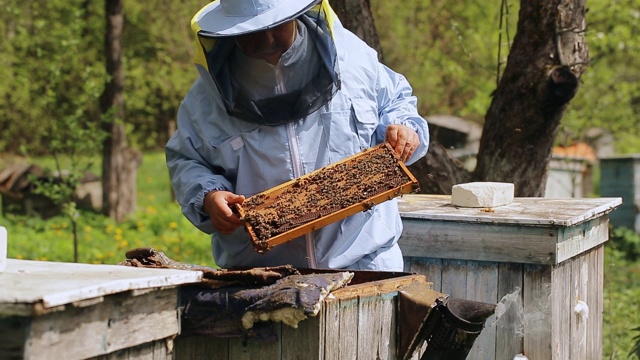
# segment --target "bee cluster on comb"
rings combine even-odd
[[[237,205],[236,209],[244,222],[257,251],[263,252],[274,246],[290,240],[358,212],[369,209],[375,205],[405,193],[415,192],[420,188],[417,181],[388,144],[384,143],[338,162],[248,198],[242,205]]]

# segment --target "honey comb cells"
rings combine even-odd
[[[397,156],[389,145],[385,143],[364,151],[358,154],[246,199],[242,205],[236,207],[243,220],[257,251],[264,252],[273,246],[340,219],[359,211],[368,209],[377,204],[407,192],[415,192],[418,188],[417,182]]]

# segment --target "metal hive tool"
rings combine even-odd
[[[244,222],[245,227],[250,235],[256,251],[262,252],[351,215],[406,193],[416,192],[420,189],[418,182],[388,143],[383,143],[340,161],[255,195],[246,199],[242,205],[236,205],[236,210]]]

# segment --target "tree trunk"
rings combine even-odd
[[[578,80],[586,68],[588,52],[584,37],[586,8],[583,0],[521,1],[518,26],[506,67],[486,116],[479,150],[477,166],[474,173],[474,179],[515,183],[516,196],[543,196],[547,177],[547,170],[557,130],[567,103],[573,98],[578,86]]]
[[[124,70],[122,64],[122,34],[124,19],[124,0],[105,0],[106,22],[105,48],[106,56],[106,71],[110,78],[101,97],[101,110],[103,114],[103,130],[108,134],[103,144],[102,180],[103,184],[103,212],[117,221],[121,221],[129,214],[135,212],[136,204],[136,185],[137,169],[141,161],[141,156],[139,152],[127,147],[124,119],[125,115],[123,94],[124,90]]]
[[[470,181],[493,181],[513,183],[516,189],[516,196],[543,196],[546,184],[547,170],[558,126],[567,103],[573,98],[578,86],[578,80],[586,68],[589,58],[584,36],[586,11],[583,0],[521,1],[518,27],[505,70],[486,116],[475,171],[470,174],[433,139],[428,155],[409,168],[420,181],[422,192],[450,194],[452,185]]]
[[[373,18],[370,8],[370,4],[369,0],[335,0],[330,2],[332,8],[336,12],[344,27],[348,29],[355,34],[361,39],[378,52],[378,59],[382,62],[383,55]]]
[[[465,169],[463,164],[455,158],[449,155],[444,147],[435,140],[431,138],[428,152],[426,156],[408,167],[411,172],[416,178],[420,185],[420,192],[428,194],[451,194],[452,186],[457,184],[470,182],[472,178],[472,174]]]

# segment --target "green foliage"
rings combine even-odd
[[[0,91],[0,126],[2,133],[0,140],[0,152],[8,151],[16,153],[22,150],[34,154],[48,154],[46,121],[58,121],[71,114],[99,123],[99,98],[105,86],[104,35],[105,31],[104,2],[79,0],[59,1],[36,1],[0,0],[0,35],[3,39],[0,43]],[[196,76],[191,59],[193,42],[190,27],[190,18],[206,1],[171,2],[164,0],[142,2],[125,1],[125,20],[123,36],[125,79],[126,122],[130,140],[140,148],[157,148],[166,142],[169,122],[174,118],[181,99]]]
[[[589,68],[582,78],[582,85],[564,116],[561,130],[572,140],[580,139],[589,127],[598,127],[608,130],[614,135],[616,150],[620,153],[629,153],[640,152],[640,78],[640,0],[603,1],[587,1],[590,10],[587,15],[588,22],[587,41],[590,51],[591,62]]]
[[[423,115],[450,114],[481,122],[489,106],[497,78],[500,74],[498,57],[503,62],[508,54],[509,41],[513,39],[518,19],[518,2],[505,0],[488,2],[453,1],[435,0],[395,1],[372,0],[371,4],[387,65],[407,76],[419,101],[419,110]],[[640,0],[609,1],[605,0],[589,0],[587,18],[587,43],[590,49],[591,65],[582,78],[582,85],[565,113],[557,140],[559,144],[570,144],[578,139],[584,141],[589,128],[598,127],[609,131],[614,135],[616,152],[621,153],[640,152],[640,35]]]
[[[611,359],[632,357],[640,359],[640,315],[637,311],[640,305],[640,235],[632,230],[624,227],[612,228],[607,245],[607,256],[605,260],[605,287],[604,330],[610,334],[603,339],[603,348],[605,355],[610,354]]]
[[[632,330],[637,333],[635,337],[634,336],[633,341],[635,344],[631,350],[629,354],[629,357],[634,356],[638,359],[640,359],[640,326]]]
[[[75,191],[80,184],[82,176],[89,171],[93,164],[93,160],[85,156],[85,154],[99,153],[102,142],[107,134],[94,123],[82,121],[82,117],[68,116],[59,121],[48,121],[49,129],[47,135],[50,153],[56,163],[56,172],[49,171],[49,176],[31,179],[35,187],[32,193],[42,195],[51,200],[62,209],[62,213],[67,217],[71,224],[74,252],[74,261],[78,262],[78,220],[79,214],[75,201]],[[63,167],[62,163],[65,159],[68,166]]]
[[[489,105],[496,82],[500,33],[502,42],[501,61],[508,55],[509,39],[513,39],[517,17],[516,2],[502,11],[500,1],[486,2],[467,2],[438,0],[398,1],[373,1],[371,4],[386,63],[395,70],[405,75],[412,85],[419,100],[419,110],[423,115],[440,114],[452,114],[481,122]],[[503,17],[503,28],[500,27],[500,15],[508,11],[511,15]]]
[[[605,246],[604,279],[603,337],[603,359],[627,359],[638,346],[638,338],[634,336],[633,329],[637,328],[640,323],[640,312],[638,312],[640,305],[640,261],[629,261],[623,252],[618,249],[618,243],[613,239]]]
[[[48,153],[46,120],[56,121],[73,114],[96,122],[100,120],[98,100],[105,84],[104,51],[104,2],[79,0],[32,1],[0,0],[0,79],[0,129],[0,152]],[[509,42],[514,36],[518,18],[518,2],[505,0],[486,2],[432,0],[394,1],[372,0],[371,4],[387,64],[407,77],[415,89],[422,115],[451,114],[482,122],[498,77],[508,54]],[[134,146],[143,149],[157,149],[164,145],[181,99],[197,75],[192,65],[193,37],[189,24],[191,16],[208,1],[173,2],[165,0],[125,1],[125,20],[123,38],[127,137]],[[587,42],[591,52],[592,61],[576,97],[570,104],[561,125],[560,143],[583,139],[589,127],[600,127],[613,132],[619,153],[640,152],[640,138],[637,130],[640,126],[640,24],[640,0],[589,0]]]
[[[173,259],[208,266],[215,266],[211,253],[210,237],[196,229],[181,213],[178,205],[171,198],[168,176],[163,153],[145,154],[138,176],[138,212],[131,218],[121,223],[117,223],[107,217],[88,211],[78,210],[77,225],[79,262],[113,264],[125,259],[125,252],[135,247],[153,247],[164,252]],[[8,249],[8,256],[12,258],[56,261],[73,262],[73,246],[70,240],[73,225],[68,216],[62,215],[46,220],[28,217],[3,214],[0,218],[0,223],[7,228],[9,236]],[[47,159],[47,163],[51,163],[51,159]]]
[[[97,108],[96,98],[102,90],[104,81],[104,66],[100,60],[100,49],[92,45],[101,44],[99,32],[95,31],[92,3],[77,0],[64,2],[58,1],[37,1],[27,2],[12,0],[5,0],[0,13],[2,36],[10,41],[4,42],[1,61],[7,73],[0,74],[3,79],[0,90],[4,105],[0,107],[0,128],[4,129],[0,149],[17,149],[21,146],[28,152],[48,152],[51,125],[68,117],[89,117]]]
[[[618,227],[613,230],[610,235],[610,241],[615,244],[615,251],[619,252],[620,256],[631,262],[636,262],[640,260],[640,235],[633,230],[625,227]]]

